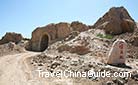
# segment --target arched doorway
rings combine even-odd
[[[48,35],[44,34],[46,35],[44,35],[41,37],[40,46],[40,51],[44,51],[48,46],[48,43],[49,39]]]

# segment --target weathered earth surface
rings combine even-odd
[[[130,40],[131,42],[134,46],[138,46],[138,36],[136,35],[134,36],[132,36]]]
[[[32,46],[32,41],[34,45],[35,46],[39,46],[37,47],[32,48],[38,50],[42,50],[45,52],[31,52],[25,51],[24,49],[26,42],[21,42],[17,44],[11,42],[0,46],[1,57],[0,58],[0,85],[55,85],[113,85],[137,85],[138,83],[138,46],[137,46],[133,43],[138,41],[137,40],[132,38],[138,34],[138,28],[135,28],[133,32],[128,32],[118,35],[107,35],[103,30],[99,29],[89,29],[82,32],[82,30],[85,29],[85,25],[81,23],[75,22],[75,27],[70,29],[70,24],[66,23],[52,24],[50,24],[44,27],[37,28],[37,29],[33,31],[33,36],[31,40],[31,48]],[[40,70],[49,72],[54,73],[52,72],[56,72],[59,70],[66,71],[64,70],[69,70],[74,72],[78,71],[82,72],[86,72],[90,70],[95,72],[100,71],[104,71],[112,73],[117,72],[131,72],[131,77],[110,77],[112,78],[105,77],[107,78],[92,76],[94,77],[83,77],[85,78],[79,77],[72,78],[58,77],[49,77],[45,78],[43,77],[39,77],[39,73],[35,70]],[[121,66],[113,66],[107,65],[108,56],[106,55],[108,54],[111,47],[115,40],[117,40],[118,39],[122,39],[126,41],[127,43],[127,50],[126,63],[127,67]],[[123,7],[119,8],[116,9],[119,11],[118,13],[122,15],[116,18],[122,17],[126,19],[128,18],[131,20],[130,16],[124,14],[127,14]],[[125,32],[127,30],[128,31],[127,27],[131,26],[131,21],[130,23],[129,20],[124,22],[122,26],[126,27],[125,31],[119,31],[119,34],[120,33]],[[16,49],[18,45],[20,47],[18,51],[16,53]],[[47,48],[41,48],[46,45],[43,43],[47,43]],[[83,28],[81,29],[77,28],[80,31],[76,31],[76,26],[77,27]],[[67,32],[69,32],[74,29],[75,31],[72,32],[68,34]],[[110,10],[114,11],[116,8],[114,8]],[[67,36],[62,39],[59,39],[63,37],[63,36]],[[88,27],[92,28],[95,26],[90,26]],[[24,50],[20,52],[20,48]],[[61,29],[60,30],[59,32],[57,28]],[[65,34],[61,31],[64,30]],[[117,32],[116,29],[113,31]],[[58,33],[62,33],[60,34],[58,36]],[[54,41],[55,39],[55,43],[52,43]],[[52,44],[49,44],[50,41]],[[122,10],[121,13],[120,9]],[[79,26],[82,25],[82,27]],[[112,12],[115,13],[117,12]],[[67,34],[68,36],[65,35]],[[39,39],[34,39],[37,38]],[[45,42],[40,42],[43,41]]]
[[[114,7],[112,8],[102,17],[94,24],[94,28],[101,29],[105,30],[106,33],[111,34],[119,34],[127,32],[133,32],[135,27],[136,27],[135,21],[132,19],[127,10],[123,7]]]
[[[132,35],[136,34],[135,32],[133,33],[126,33],[119,35],[113,36],[113,38],[112,39],[102,38],[96,35],[100,33],[106,35],[102,30],[96,29],[90,29],[90,30],[76,34],[78,35],[73,38],[69,39],[68,37],[49,46],[45,52],[41,53],[28,52],[11,55],[4,56],[0,57],[0,85],[52,85],[58,85],[56,84],[63,85],[92,85],[99,85],[108,84],[112,83],[117,85],[130,84],[134,85],[134,84],[138,85],[137,79],[138,79],[137,75],[138,75],[137,69],[138,71],[138,58],[136,53],[138,53],[138,47],[134,46],[131,42],[128,42],[129,37]],[[121,72],[125,71],[130,72],[132,73],[132,77],[126,78],[122,77],[112,78],[92,77],[88,77],[84,78],[80,77],[74,78],[64,78],[50,77],[44,78],[39,76],[38,72],[35,70],[39,70],[51,72],[55,72],[59,70],[63,70],[61,71],[68,70],[74,71],[87,72],[88,70],[97,71],[101,71],[105,70],[110,72],[112,73],[117,72]],[[106,64],[107,60],[107,55],[114,41],[119,38],[125,39],[128,44],[127,57],[126,61],[126,65],[130,66],[132,69],[127,68],[123,68],[112,66]],[[72,47],[77,46],[82,46],[86,48],[89,48],[89,52],[87,53],[82,54],[78,53],[80,49],[75,49],[73,53],[67,50],[58,51],[60,50],[58,48],[63,47],[61,46],[66,45],[72,48]],[[82,50],[86,51],[84,50],[86,49],[81,49]]]
[[[43,27],[39,27],[35,29],[32,33],[32,37],[29,43],[29,46],[31,46],[27,48],[28,50],[39,51],[44,51],[47,47],[47,45],[49,45],[55,42],[63,39],[67,37],[71,34],[75,32],[80,32],[85,31],[89,29],[89,26],[86,25],[80,22],[76,21],[75,21],[70,24],[65,22],[61,22],[56,24],[52,23],[53,24],[49,24]],[[47,42],[46,44],[42,43],[44,42],[42,41]]]
[[[36,56],[32,57],[29,62],[31,62],[32,66],[34,66],[33,70],[34,69],[40,69],[44,71],[55,72],[59,70],[68,70],[75,71],[86,72],[90,70],[98,71],[102,71],[104,70],[108,71],[112,73],[117,72],[122,72],[124,71],[131,72],[133,77],[125,78],[119,77],[115,78],[104,78],[100,77],[84,78],[74,78],[76,79],[71,78],[71,79],[73,83],[69,82],[72,84],[80,84],[80,85],[87,82],[87,84],[86,85],[92,84],[97,85],[101,85],[109,83],[117,84],[121,85],[126,84],[138,84],[136,75],[138,74],[137,69],[138,69],[137,64],[138,66],[138,59],[137,55],[138,51],[138,47],[136,47],[130,42],[129,41],[129,37],[136,33],[126,33],[119,35],[113,36],[113,39],[101,38],[100,37],[96,35],[100,33],[106,35],[102,30],[96,29],[90,29],[90,30],[83,32],[82,32],[77,36],[69,41],[65,39],[57,42],[49,46],[47,50],[41,54]],[[126,63],[126,65],[129,67],[121,67],[111,66],[106,64],[107,62],[108,57],[107,55],[109,52],[114,41],[119,38],[120,39],[124,39],[128,44]],[[87,49],[75,49],[74,46],[82,46],[89,49],[89,51],[81,54],[77,52],[82,52],[86,50]],[[72,53],[69,49],[73,49],[77,50]],[[62,82],[58,82],[58,84],[63,84],[63,82],[61,78],[61,80]],[[68,84],[67,83],[66,80],[64,83]],[[134,77],[135,75],[135,79]]]
[[[31,77],[30,70],[28,69],[31,69],[27,67],[25,62],[24,60],[25,58],[33,56],[37,54],[37,53],[28,52],[26,53],[22,53],[13,55],[9,55],[1,57],[0,58],[0,85],[10,85],[8,84],[13,85],[33,85],[38,84],[36,80],[36,82],[30,80],[29,82],[29,78]]]
[[[10,42],[2,45],[0,45],[0,57],[3,56],[7,55],[11,55],[19,53],[25,52],[24,46],[24,42],[19,42],[21,43],[15,44],[14,42]]]
[[[77,31],[82,32],[88,30],[90,28],[88,26],[80,22],[76,21],[75,21],[71,23],[71,27],[73,31]]]
[[[23,41],[23,38],[21,34],[16,33],[12,32],[14,33],[9,32],[5,34],[5,37],[4,35],[0,41],[0,45],[3,44],[10,42],[15,42],[16,44],[20,42],[22,39]]]

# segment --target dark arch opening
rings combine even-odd
[[[42,36],[40,43],[40,51],[43,51],[47,49],[48,45],[49,38],[48,35],[47,36],[46,34]]]

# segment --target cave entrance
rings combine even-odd
[[[43,51],[47,49],[48,45],[49,38],[48,35],[44,34],[46,35],[44,35],[41,37],[40,46],[40,51]]]

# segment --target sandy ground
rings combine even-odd
[[[25,53],[22,53],[13,55],[9,55],[1,57],[0,58],[0,85],[78,85],[78,83],[76,83],[75,84],[73,79],[58,79],[56,78],[44,79],[36,77],[32,74],[34,74],[29,65],[27,62],[28,58],[34,56],[40,53],[28,52]],[[97,85],[97,83],[95,82],[89,82],[86,80],[81,80],[81,82],[79,82],[80,85],[84,85],[84,83],[88,85],[94,84],[92,85]]]

